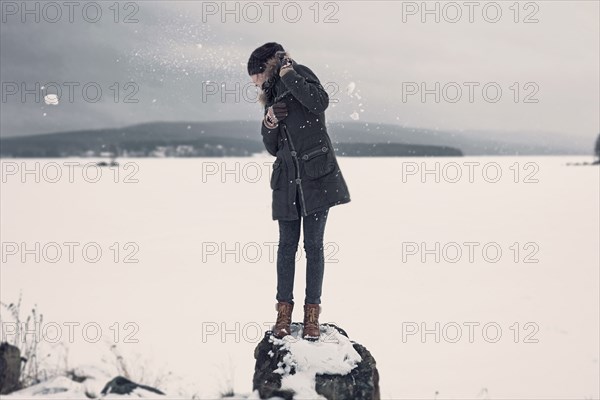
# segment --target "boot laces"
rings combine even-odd
[[[315,325],[318,324],[318,308],[314,307],[311,307],[307,309],[306,318],[306,323]]]

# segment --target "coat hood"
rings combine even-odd
[[[277,68],[277,64],[278,60],[276,56],[269,59],[266,63],[265,71],[263,72],[265,75],[265,81],[260,89],[258,100],[260,104],[264,107],[268,103],[270,99],[270,95],[273,89],[280,79]],[[292,67],[295,67],[297,64],[293,59],[288,51],[285,51],[285,56],[292,60]]]

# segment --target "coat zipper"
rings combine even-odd
[[[300,190],[300,198],[302,206],[302,210],[305,217],[309,214],[306,213],[306,207],[301,183],[299,161],[298,163],[297,154],[294,147],[291,137],[288,132],[285,124],[281,124],[284,130],[289,141],[291,148],[293,152],[292,155],[296,165],[296,182]]]

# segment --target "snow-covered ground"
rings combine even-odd
[[[590,159],[580,157],[338,158],[351,192],[352,203],[331,208],[325,233],[326,261],[320,321],[336,323],[374,355],[380,375],[381,396],[385,399],[457,398],[470,399],[586,399],[599,397],[599,167],[565,165]],[[81,168],[90,159],[2,160],[1,220],[2,256],[0,301],[13,303],[23,291],[23,316],[37,303],[47,329],[39,344],[55,351],[48,361],[62,362],[61,348],[49,343],[58,325],[68,349],[68,365],[111,365],[107,341],[116,342],[133,377],[149,385],[166,372],[158,388],[170,394],[196,394],[208,399],[232,385],[236,393],[251,394],[255,347],[275,319],[275,257],[278,227],[271,217],[270,165],[272,157],[220,159],[122,159],[118,175],[108,167],[94,184],[95,168]],[[295,288],[297,305],[304,301],[305,259],[301,241]],[[302,321],[302,308],[294,309],[294,321]],[[70,344],[67,322],[76,323]],[[37,166],[41,177],[22,173]],[[97,329],[105,336],[94,344]],[[58,170],[63,178],[51,184]],[[98,248],[103,254],[94,262]]]

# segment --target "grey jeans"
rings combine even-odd
[[[324,271],[324,249],[323,245],[324,231],[329,209],[328,209],[291,221],[285,221],[279,220],[279,241],[277,257],[277,289],[276,300],[293,303],[293,291],[295,271],[295,259],[300,237],[301,220],[303,226],[304,248],[307,261],[305,303],[320,304]],[[297,196],[296,203],[299,210],[298,200]]]

